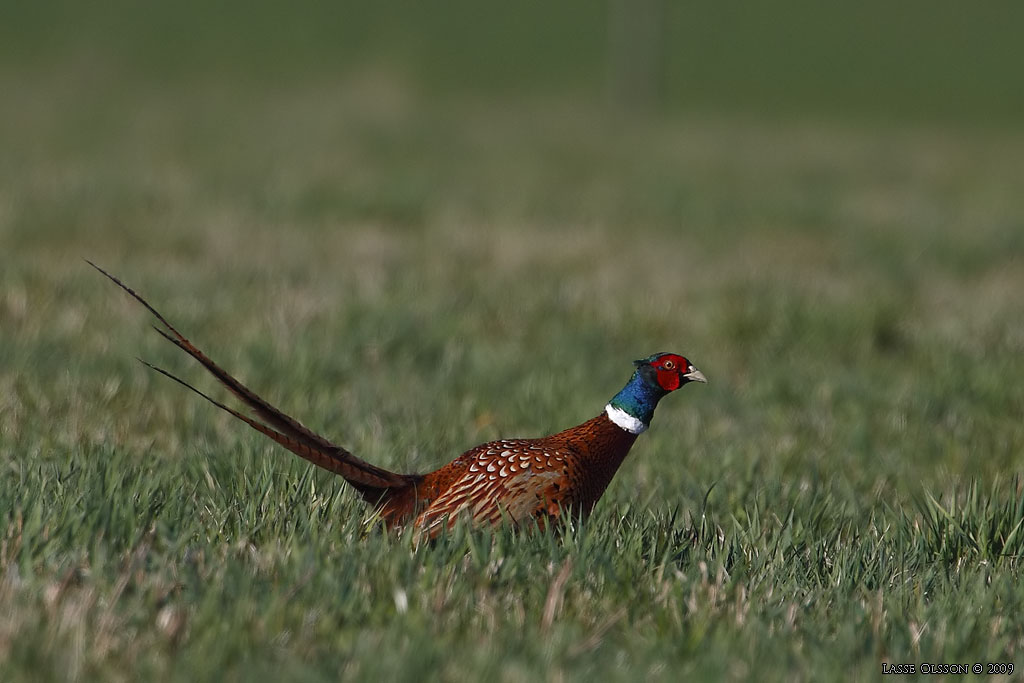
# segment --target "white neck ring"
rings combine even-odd
[[[621,409],[610,404],[606,404],[605,411],[609,419],[620,428],[632,434],[640,434],[648,429],[648,425],[637,418],[630,415]]]

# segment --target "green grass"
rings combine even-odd
[[[319,72],[294,82],[233,80],[218,72],[174,80],[134,80],[100,61],[1,71],[0,171],[0,680],[638,680],[821,680],[878,678],[882,662],[1011,662],[1024,667],[1024,528],[1024,203],[1017,179],[1024,143],[1020,131],[806,116],[797,120],[709,114],[635,120],[607,114],[576,94],[486,98],[467,92],[434,96],[399,67],[363,66],[336,80]],[[455,531],[429,547],[364,528],[365,509],[339,479],[313,469],[134,361],[140,355],[209,388],[214,385],[149,328],[147,314],[82,261],[94,260],[136,287],[209,354],[273,402],[374,464],[426,472],[486,439],[547,434],[595,415],[628,378],[631,359],[670,349],[690,356],[711,380],[667,398],[590,520],[556,535]]]

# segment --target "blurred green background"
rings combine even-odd
[[[366,676],[523,680],[550,677],[744,678],[753,670],[779,680],[877,676],[880,660],[962,657],[1012,660],[1024,641],[1018,564],[1024,412],[1024,89],[1021,3],[869,2],[847,5],[790,0],[761,7],[665,2],[204,3],[7,3],[0,12],[0,572],[0,679],[135,679],[134,675],[241,680],[265,671],[311,681]],[[484,439],[545,434],[593,416],[628,377],[631,359],[665,349],[687,354],[712,381],[669,398],[607,493],[585,539],[564,545],[502,536],[496,547],[471,537],[424,551],[359,531],[362,509],[337,479],[311,471],[133,362],[137,354],[197,380],[198,374],[147,329],[142,312],[81,261],[88,257],[137,287],[212,356],[278,405],[375,464],[425,472]],[[552,578],[570,562],[562,619],[544,624]],[[397,592],[409,590],[408,615],[396,619]]]
[[[1019,126],[1024,97],[1020,76],[1019,30],[1024,14],[1018,2],[993,2],[967,10],[961,3],[912,1],[894,4],[872,0],[850,8],[798,0],[753,7],[657,0],[630,3],[614,0],[599,4],[583,2],[545,3],[447,2],[442,7],[403,1],[376,7],[352,3],[309,2],[295,8],[265,1],[208,3],[105,2],[91,7],[72,2],[21,3],[7,7],[0,31],[0,50],[8,76],[91,75],[109,86],[228,80],[263,87],[325,81],[341,82],[360,70],[379,66],[402,76],[408,85],[437,99],[458,95],[505,97],[549,95],[594,104],[622,84],[609,83],[625,53],[657,71],[657,90],[665,112],[765,113],[803,118],[820,116]]]

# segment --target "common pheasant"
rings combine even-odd
[[[533,520],[540,526],[565,513],[587,515],[600,498],[639,434],[648,428],[659,400],[691,381],[706,383],[706,376],[681,355],[661,352],[634,362],[635,370],[624,388],[613,396],[599,415],[579,425],[544,438],[491,441],[472,448],[439,469],[425,474],[398,474],[367,463],[278,410],[217,365],[168,322],[153,306],[113,275],[87,261],[150,311],[164,328],[154,327],[160,334],[195,359],[263,421],[248,416],[211,397],[180,378],[145,361],[140,362],[184,386],[306,460],[343,477],[371,505],[388,528],[412,527],[431,538],[461,518],[468,518],[474,526],[496,525],[505,519],[517,525]]]

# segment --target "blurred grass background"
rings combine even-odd
[[[0,505],[5,527],[0,553],[0,671],[5,679],[245,678],[260,672],[312,680],[361,675],[524,678],[568,676],[744,678],[753,669],[784,681],[845,672],[872,679],[884,658],[1014,657],[1023,641],[1016,540],[1024,407],[1024,215],[1020,5],[870,2],[847,8],[793,0],[760,9],[648,0],[635,4],[355,4],[44,2],[5,7],[0,32]],[[630,360],[664,348],[688,354],[712,381],[670,398],[608,492],[588,535],[563,547],[539,540],[461,536],[431,551],[358,532],[361,509],[338,481],[310,470],[133,363],[136,354],[178,370],[188,367],[146,331],[145,315],[80,261],[92,258],[140,290],[210,354],[280,406],[375,463],[427,471],[486,438],[547,433],[593,416],[628,377]],[[570,561],[563,620],[544,626],[549,588]],[[399,615],[398,591],[414,596]],[[384,647],[402,655],[381,663]]]

